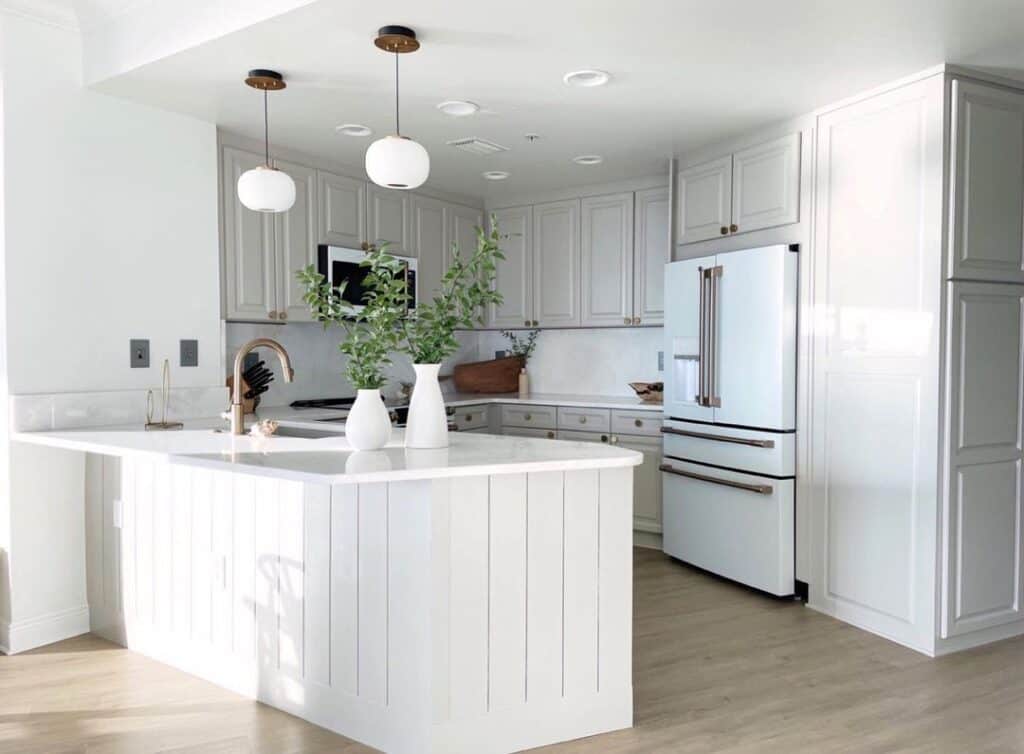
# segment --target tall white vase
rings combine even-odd
[[[345,424],[345,434],[350,446],[356,450],[376,450],[384,447],[390,438],[392,427],[388,411],[384,405],[379,389],[359,389],[354,403],[349,411]]]
[[[438,379],[440,364],[414,364],[416,379],[410,403],[405,434],[405,444],[407,448],[419,448],[426,449],[448,447],[448,420]]]

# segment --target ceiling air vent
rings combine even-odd
[[[501,152],[508,151],[508,148],[487,140],[476,137],[470,137],[447,141],[448,145],[476,155],[489,155]]]

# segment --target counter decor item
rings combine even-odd
[[[521,336],[512,331],[506,330],[501,333],[509,340],[509,351],[513,357],[519,357],[523,359],[524,365],[520,370],[518,377],[518,392],[521,397],[529,394],[529,376],[525,366],[536,347],[536,342],[540,331],[535,329],[527,332],[525,336]]]
[[[663,403],[664,386],[663,382],[632,382],[628,384],[644,402],[653,403]]]
[[[154,421],[153,413],[154,409],[154,395],[152,390],[147,391],[147,401],[145,429],[149,431],[158,430],[178,430],[183,429],[183,423],[167,421],[167,411],[170,393],[170,370],[169,361],[165,358],[162,369],[161,402],[161,418],[159,422]]]
[[[453,374],[456,390],[460,392],[475,393],[511,393],[517,391],[519,374],[525,367],[525,359],[513,356],[477,362],[459,364],[454,367]]]
[[[438,379],[441,362],[457,351],[459,344],[454,335],[455,328],[471,328],[476,323],[483,324],[482,313],[488,305],[502,302],[501,295],[493,289],[497,261],[504,259],[499,247],[500,235],[493,220],[490,235],[477,227],[477,249],[466,258],[462,257],[456,245],[452,245],[452,261],[442,280],[440,290],[431,301],[418,304],[403,321],[405,344],[404,350],[412,358],[416,379],[410,403],[404,442],[407,448],[443,448],[448,446],[448,421]]]
[[[347,358],[344,373],[346,378],[358,391],[345,423],[345,435],[354,450],[376,450],[386,445],[391,435],[391,422],[380,392],[386,380],[384,369],[391,364],[391,354],[399,349],[407,297],[405,280],[401,261],[386,253],[387,245],[368,250],[364,265],[371,269],[362,282],[366,290],[361,309],[346,301],[312,264],[296,274],[305,289],[304,298],[314,318],[326,328],[333,324],[341,328],[345,334],[338,348]],[[342,291],[346,284],[344,280],[339,286]]]

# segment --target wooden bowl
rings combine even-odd
[[[628,384],[644,402],[655,403],[662,403],[664,387],[663,382],[632,382]]]

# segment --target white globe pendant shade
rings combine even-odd
[[[277,169],[262,165],[242,174],[237,181],[237,195],[244,206],[255,211],[271,213],[288,211],[293,205],[296,197],[296,189],[293,179],[286,173]]]
[[[429,175],[430,163],[429,155],[424,147],[408,137],[389,135],[373,142],[367,150],[365,157],[365,166],[368,177],[376,184],[383,187],[395,189],[414,189],[422,185]]]

